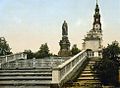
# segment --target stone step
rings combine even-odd
[[[96,81],[92,82],[88,82],[84,81],[85,82],[75,82],[72,84],[76,85],[76,84],[80,85],[83,84],[81,85],[86,84],[101,84],[101,82],[94,82]]]
[[[49,67],[40,66],[42,67],[37,67],[37,69],[48,69],[53,68],[48,66]],[[23,70],[23,69],[27,70],[32,69],[36,69],[34,67],[32,68],[28,67],[24,68],[26,67],[20,67],[22,68],[17,68]]]
[[[22,80],[23,81],[17,80],[18,81],[14,80],[9,81],[8,80],[4,81],[0,81],[0,85],[50,85],[51,83],[51,81],[49,80],[28,80],[30,81]]]
[[[42,67],[38,68],[21,68],[17,69],[19,68],[15,69],[0,69],[0,88],[50,88],[50,86],[52,78],[52,68],[50,67]]]
[[[23,76],[13,77],[9,76],[11,77],[5,77],[7,76],[3,77],[0,77],[0,80],[52,80],[52,77],[50,76],[34,76],[36,77],[32,76]]]
[[[86,73],[85,74],[81,74],[81,77],[87,77],[96,76],[98,74]]]
[[[87,67],[83,70],[91,70],[90,67]]]
[[[95,64],[97,60],[96,59],[92,59],[92,61],[90,58],[90,60],[82,72],[79,76],[79,78],[77,78],[77,80],[72,81],[65,84],[65,88],[102,88],[100,87],[96,87],[96,85],[101,85],[101,81],[100,83],[99,78],[96,77],[97,74],[94,74],[91,69],[91,66]],[[90,86],[94,86],[95,87],[90,87]]]
[[[80,83],[78,84],[85,83],[102,83],[98,80],[85,80],[87,81],[83,80],[79,80],[75,82],[67,82],[67,84],[75,83],[77,84]]]
[[[99,80],[99,78],[91,77],[79,77],[78,80]]]
[[[0,88],[50,88],[50,85],[14,85],[16,86],[12,85],[0,85]]]
[[[53,70],[51,69],[43,69],[45,70],[41,69],[36,69],[34,70],[0,70],[0,73],[34,73],[47,72],[51,72]]]
[[[82,71],[82,74],[87,73],[91,73],[91,70],[86,70]]]
[[[50,72],[43,72],[39,73],[0,73],[0,77],[3,76],[13,76],[11,77],[16,76],[52,76],[52,73]]]
[[[99,82],[101,82],[97,79],[93,80],[79,80],[76,82],[85,83],[83,82],[90,83]]]
[[[96,57],[92,58],[91,57],[90,61],[98,61],[102,59],[98,58],[94,58]]]
[[[90,61],[87,63],[94,64],[97,62],[95,61]]]
[[[93,85],[91,86],[95,85],[93,86],[98,85],[102,85],[101,82],[90,82],[82,81],[84,82],[78,81],[80,82],[67,83],[66,84],[67,87],[64,88],[101,88],[99,87],[91,87],[88,85]]]
[[[41,69],[53,69],[50,67],[36,67],[38,68],[34,67],[17,67],[19,68],[15,67],[17,68],[14,67],[12,68],[1,68],[0,70],[17,70],[15,69],[22,70],[28,70]]]
[[[87,64],[88,66],[96,64],[92,62],[91,62]]]

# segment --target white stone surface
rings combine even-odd
[[[87,49],[92,49],[94,51],[99,51],[99,47],[102,46],[100,44],[100,40],[87,40],[89,41],[85,41],[84,49],[86,50]]]

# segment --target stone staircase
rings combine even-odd
[[[8,69],[4,70],[6,69],[1,69],[0,72],[0,88],[50,88],[50,86],[52,78],[52,69],[49,67],[42,67],[40,68],[36,68],[38,69],[32,68],[30,68],[26,69],[28,68],[22,69]]]
[[[91,70],[91,67],[95,62],[96,61],[100,59],[96,58],[91,58],[90,60],[82,72],[75,81],[72,81],[67,83],[62,87],[65,88],[102,88],[102,85],[100,81],[98,80],[100,79],[95,76],[98,74],[94,74]]]

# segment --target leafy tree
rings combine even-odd
[[[48,47],[47,43],[43,44],[42,44],[40,48],[40,51],[39,49],[37,53],[36,51],[36,58],[40,58],[49,57],[50,55],[49,51],[49,47]]]
[[[9,51],[12,49],[9,47],[9,45],[5,39],[4,37],[0,37],[0,56],[11,54],[13,52]]]
[[[103,58],[108,58],[112,60],[118,60],[118,55],[120,54],[120,50],[119,43],[116,41],[114,41],[114,43],[113,41],[111,45],[108,44],[107,48],[103,49]]]
[[[103,55],[102,53],[103,57],[101,60],[101,61],[95,63],[93,70],[98,74],[98,76],[103,84],[109,84],[117,86],[118,84],[119,69],[119,57],[118,57],[120,53],[120,49],[119,44],[117,41],[114,41],[112,44],[107,46],[108,47],[103,49]]]
[[[28,54],[27,55],[27,59],[33,59],[35,57],[34,53],[30,50],[24,50],[24,53]]]
[[[71,51],[72,55],[75,55],[81,51],[78,49],[76,44],[75,43],[72,47]]]

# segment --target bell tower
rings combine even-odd
[[[92,29],[89,31],[83,40],[84,40],[83,44],[83,48],[84,50],[89,49],[95,52],[97,52],[103,49],[101,48],[103,47],[102,44],[102,33],[101,18],[100,11],[98,3],[98,0],[96,0],[96,4],[95,11],[93,18],[94,18],[93,25]]]
[[[65,20],[62,26],[62,41],[61,39],[59,43],[60,47],[60,51],[58,52],[58,56],[63,57],[67,57],[71,55],[70,48],[70,43],[68,39],[68,26],[66,22]]]
[[[98,33],[102,34],[101,21],[100,19],[101,17],[99,10],[98,0],[96,0],[96,5],[94,17],[93,28],[94,31]]]

